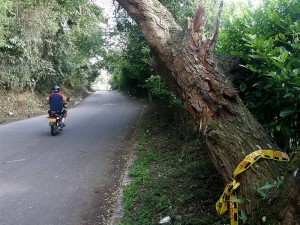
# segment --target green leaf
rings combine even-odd
[[[280,59],[281,57],[281,62],[285,62],[289,54],[289,52],[285,50],[281,56]]]
[[[263,198],[266,198],[267,194],[266,196],[266,192],[265,194],[262,190],[258,189],[255,191],[257,191],[259,195]]]
[[[271,189],[275,186],[274,185],[267,182],[265,185],[257,189],[262,190],[266,190]]]
[[[292,115],[296,112],[296,110],[290,109],[286,110],[284,110],[280,112],[279,116],[284,118]]]
[[[279,132],[281,129],[281,125],[278,125],[274,128]]]
[[[241,218],[240,216],[241,220],[242,218],[243,224],[246,224],[248,220],[246,213],[242,210],[241,211]]]
[[[250,55],[251,58],[258,59],[263,58],[261,56],[257,55]]]
[[[246,82],[245,84],[244,82],[240,84],[240,87],[239,87],[242,92],[244,92],[246,89]]]
[[[274,184],[270,184],[269,182],[265,182],[267,183],[261,187],[255,190],[259,193],[258,194],[263,198],[266,198],[267,196],[267,194],[262,190],[268,190],[273,188],[276,187]]]
[[[283,98],[286,98],[293,97],[293,93],[288,93],[284,95]]]
[[[271,88],[274,84],[272,83],[268,83],[262,88],[267,89]]]
[[[278,35],[281,40],[286,40],[286,38],[284,34],[281,33]]]
[[[244,199],[238,199],[240,198],[233,200],[233,202],[238,203],[240,204],[244,202]]]
[[[283,179],[279,177],[278,179],[277,177],[277,181],[274,182],[274,186],[278,187],[277,188],[281,186],[283,183],[284,179]]]
[[[299,69],[297,68],[292,71],[294,75],[298,75],[299,73]]]

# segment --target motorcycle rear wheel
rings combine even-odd
[[[52,124],[51,125],[51,135],[54,136],[57,134],[57,127],[55,123],[54,123]]]

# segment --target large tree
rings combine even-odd
[[[214,47],[217,36],[222,5],[221,2],[214,29],[207,35],[205,29],[204,7],[198,7],[192,19],[188,20],[186,27],[182,28],[177,24],[169,11],[157,0],[116,0],[137,23],[142,31],[151,49],[153,66],[159,74],[163,78],[174,93],[184,100],[191,115],[198,126],[200,133],[204,138],[209,153],[216,167],[223,177],[225,182],[229,182],[236,167],[248,154],[259,149],[279,149],[266,133],[262,127],[251,114],[240,99],[237,92],[219,68],[218,59],[214,53]],[[248,214],[248,219],[256,224],[263,223],[262,217],[267,219],[264,224],[299,224],[300,184],[300,176],[295,171],[299,163],[299,151],[292,159],[290,163],[261,159],[245,172],[238,175],[238,180],[241,184],[237,191],[238,197],[246,199],[240,207]],[[267,187],[273,187],[262,199],[255,191],[267,183],[274,184]],[[284,177],[284,181],[278,189],[278,181]]]

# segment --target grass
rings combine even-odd
[[[217,215],[215,209],[215,204],[222,193],[224,186],[208,155],[208,153],[202,145],[197,133],[193,131],[186,119],[176,119],[171,112],[152,108],[145,114],[138,132],[137,139],[138,144],[135,150],[137,155],[137,159],[129,171],[132,178],[131,184],[127,186],[124,192],[124,205],[125,215],[122,221],[118,222],[118,225],[153,225],[158,224],[161,219],[169,215],[172,219],[168,224],[181,225],[199,225],[203,224],[207,225],[219,223],[220,219]]]

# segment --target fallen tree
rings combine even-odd
[[[236,90],[218,67],[218,59],[214,53],[214,48],[218,32],[222,3],[220,5],[215,26],[208,37],[204,33],[205,26],[204,7],[199,7],[185,28],[181,28],[175,21],[169,11],[157,0],[116,0],[138,24],[151,49],[153,66],[161,77],[165,80],[171,90],[185,102],[190,113],[198,127],[201,135],[204,139],[209,153],[217,169],[222,175],[226,183],[230,182],[236,166],[249,154],[260,149],[279,149],[266,133],[262,127],[251,114],[240,99]],[[299,151],[289,163],[261,159],[243,173],[238,175],[237,179],[241,184],[237,191],[238,197],[246,200],[239,206],[248,216],[248,221],[257,224],[263,223],[268,224],[299,224],[300,194],[300,176],[295,172],[300,161]],[[258,194],[261,187],[266,187],[265,183],[269,184],[266,195],[262,196]]]

